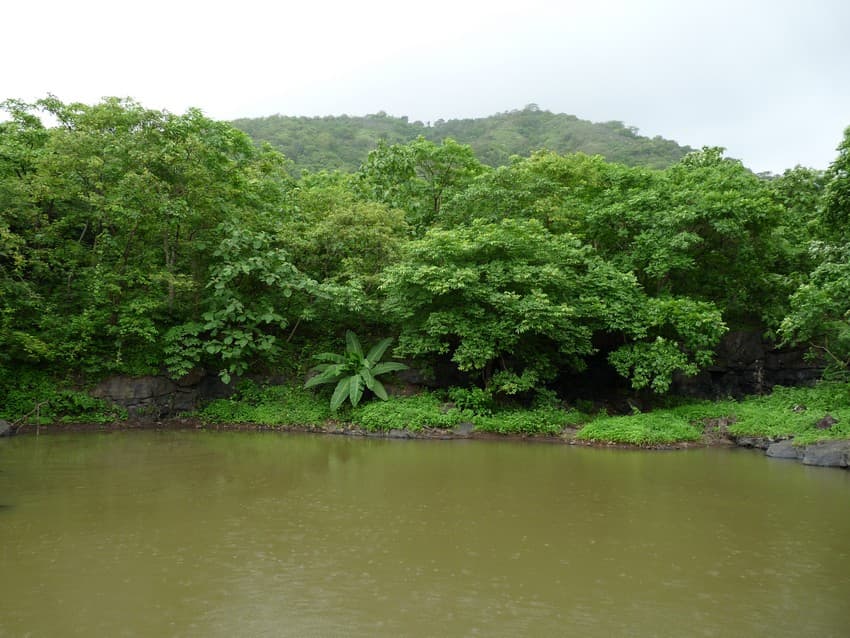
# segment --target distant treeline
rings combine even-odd
[[[419,121],[409,122],[407,117],[393,117],[384,113],[362,116],[295,117],[278,115],[234,120],[232,124],[259,142],[267,142],[293,162],[296,171],[340,170],[348,172],[355,172],[380,140],[390,144],[409,143],[420,136],[437,143],[448,137],[471,147],[479,161],[492,167],[507,165],[513,155],[526,156],[537,150],[546,149],[562,154],[580,152],[590,155],[601,155],[609,161],[634,166],[666,168],[694,149],[660,137],[649,138],[639,135],[635,128],[626,126],[620,121],[597,123],[579,119],[573,115],[554,113],[529,105],[522,109],[474,119],[441,120],[425,123]]]

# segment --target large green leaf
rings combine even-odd
[[[409,368],[405,364],[398,362],[383,362],[376,365],[371,369],[371,373],[375,376],[389,372],[405,370]]]
[[[320,373],[306,381],[304,388],[308,388],[319,385],[336,381],[343,372],[345,366],[341,364],[335,364],[333,365],[327,365],[324,370],[316,370]]]
[[[357,406],[363,394],[363,379],[358,373],[348,378],[349,384],[349,395],[352,406]]]
[[[345,359],[343,356],[335,353],[326,352],[324,353],[320,353],[313,356],[314,359],[320,361],[325,361],[333,363],[344,363]]]
[[[393,339],[391,338],[385,338],[371,348],[366,357],[367,364],[371,367],[378,363]]]
[[[367,388],[372,391],[375,395],[384,400],[388,398],[386,390],[381,382],[376,379],[368,369],[365,368],[359,373],[365,382]]]
[[[373,378],[372,384],[369,388],[373,393],[381,399],[385,401],[389,398],[386,390],[382,383],[378,380]]]
[[[332,395],[330,403],[331,410],[335,412],[349,395],[349,387],[350,377],[345,377],[339,381]]]
[[[367,367],[363,367],[359,372],[360,375],[364,381],[367,388],[371,390],[376,380],[375,379],[371,372]]]
[[[346,333],[346,346],[347,352],[351,353],[356,354],[361,358],[363,357],[363,353],[361,345],[355,333],[349,330]]]

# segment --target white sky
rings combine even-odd
[[[536,103],[542,108],[595,121],[620,120],[649,136],[660,135],[691,146],[720,145],[755,171],[780,171],[798,164],[824,169],[834,158],[845,127],[850,125],[850,0],[510,0],[432,0],[421,4],[394,0],[266,2],[260,0],[220,1],[31,0],[7,3],[0,13],[0,98],[36,99],[52,92],[62,100],[92,103],[111,95],[134,97],[147,107],[180,112],[193,105],[219,120],[267,115],[360,115],[379,111],[420,121],[484,116]]]

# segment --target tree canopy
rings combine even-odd
[[[352,173],[328,158],[293,176],[291,160],[226,123],[213,121],[194,109],[179,116],[115,98],[94,105],[65,104],[51,96],[34,104],[8,100],[0,127],[0,376],[9,379],[19,369],[47,364],[57,373],[89,379],[112,373],[166,372],[177,378],[199,368],[217,371],[225,381],[251,372],[303,368],[316,352],[336,350],[349,329],[377,341],[398,336],[396,351],[422,367],[449,364],[468,382],[497,395],[518,395],[538,389],[600,358],[638,390],[667,391],[677,375],[693,374],[711,363],[713,350],[726,330],[745,328],[814,347],[843,371],[850,362],[848,211],[850,128],[826,174],[799,167],[772,178],[756,175],[714,147],[637,166],[596,154],[559,152],[556,144],[524,156],[502,157],[463,142],[468,129],[497,142],[509,129],[526,140],[548,139],[566,118],[532,108],[480,121],[411,124],[381,115],[370,119],[385,141],[357,141],[341,128],[330,141],[366,150]],[[636,132],[613,122],[603,126],[615,137],[640,142]],[[438,129],[453,137],[432,138]]]

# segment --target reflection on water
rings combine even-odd
[[[355,440],[338,437],[206,432],[138,433],[99,435],[20,437],[0,445],[0,608],[0,636],[545,636],[847,636],[850,611],[850,472],[807,467],[742,451],[698,450],[671,453],[584,449],[545,444]]]

